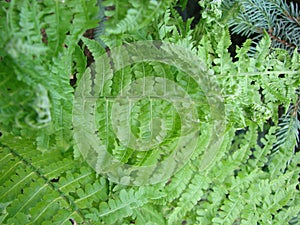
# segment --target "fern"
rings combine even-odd
[[[277,133],[277,137],[278,141],[277,140],[276,145],[273,150],[275,152],[279,150],[281,148],[292,148],[293,146],[298,147],[299,139],[300,122],[298,118],[299,114],[299,105],[300,101],[298,96],[298,100],[296,101],[295,105],[290,106],[285,116],[280,120],[279,127],[280,127]]]
[[[261,33],[259,39],[248,40],[237,50],[236,60],[232,59],[228,50],[231,41],[226,21],[235,21],[233,17],[246,1],[236,2],[230,14],[222,11],[221,1],[198,1],[202,8],[201,21],[191,30],[192,19],[184,21],[175,10],[175,1],[86,1],[82,0],[66,1],[51,1],[12,0],[0,2],[0,173],[0,224],[158,224],[299,224],[299,165],[300,155],[297,149],[299,124],[299,54],[297,50],[275,49],[276,45],[273,35],[283,38],[281,31],[274,29],[272,35],[267,25]],[[277,18],[284,30],[288,30],[281,12],[288,12],[291,17],[297,16],[296,7],[277,4],[273,1],[255,3],[262,14],[249,15],[251,19],[266,18],[260,25]],[[99,29],[94,41],[82,35],[89,28]],[[87,68],[87,48],[91,53],[95,62]],[[165,44],[154,41],[149,44],[131,42],[159,39]],[[280,108],[286,109],[286,116],[278,120]],[[73,88],[69,83],[70,77],[78,79]],[[130,98],[132,93],[146,98]],[[184,7],[188,3],[180,0],[178,5]]]
[[[79,164],[74,162],[70,153],[64,155],[58,150],[43,154],[37,151],[30,140],[22,139],[17,141],[12,137],[10,141],[5,143],[8,147],[1,145],[1,152],[2,157],[1,164],[1,180],[3,184],[0,191],[1,201],[6,204],[6,213],[3,222],[9,224],[13,223],[40,224],[44,223],[61,224],[68,224],[71,218],[79,222],[84,221],[90,223],[83,214],[84,210],[88,210],[93,205],[98,202],[107,198],[107,187],[104,179],[96,179],[96,175],[88,166]]]
[[[154,19],[163,14],[166,9],[173,3],[173,0],[163,1],[158,0],[153,1],[149,0],[143,2],[135,0],[127,0],[122,2],[113,0],[106,0],[100,4],[107,9],[104,12],[106,19],[104,22],[104,32],[99,37],[108,47],[117,46],[121,44],[120,40],[130,38],[130,34],[133,36],[136,32],[141,34],[141,29],[150,25],[150,24]]]
[[[8,25],[5,30],[1,30],[1,37],[5,38],[3,47],[4,53],[1,63],[1,80],[9,79],[1,84],[2,89],[8,94],[12,96],[18,95],[23,97],[21,104],[2,99],[1,105],[6,106],[1,110],[7,110],[11,113],[3,112],[0,117],[5,118],[8,114],[12,114],[10,120],[6,120],[6,126],[2,132],[13,132],[18,135],[18,132],[28,133],[35,136],[40,150],[45,150],[55,146],[62,149],[66,149],[70,146],[71,132],[71,125],[72,89],[69,84],[70,75],[72,74],[73,55],[75,51],[76,43],[87,27],[98,24],[92,19],[98,9],[92,3],[88,6],[84,1],[79,5],[75,2],[63,3],[59,1],[50,1],[40,2],[25,0],[17,3],[13,1],[5,4],[2,9]],[[44,131],[39,134],[35,130],[42,126]],[[15,121],[19,124],[19,128],[14,126]],[[64,49],[64,44],[69,48]],[[39,104],[43,104],[42,109]],[[67,31],[71,34],[66,35]],[[42,7],[47,10],[41,10]]]
[[[121,190],[119,194],[119,199],[116,200],[112,199],[109,200],[108,203],[103,203],[99,205],[99,210],[101,213],[98,217],[102,218],[105,223],[109,224],[113,224],[121,218],[127,217],[131,215],[132,215],[133,211],[131,210],[138,208],[144,204],[145,202],[142,197],[142,193],[140,192],[135,192],[135,194],[133,190],[131,190],[128,192],[124,191],[126,190]]]
[[[177,205],[171,213],[168,219],[168,224],[173,224],[180,219],[188,212],[192,209],[201,198],[204,193],[203,189],[204,190],[208,189],[209,179],[197,174],[192,178],[191,182],[188,187],[182,194],[178,201]]]

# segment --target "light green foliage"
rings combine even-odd
[[[71,143],[71,127],[72,89],[69,84],[70,77],[75,71],[81,73],[85,70],[85,61],[79,62],[79,58],[84,54],[78,49],[77,42],[86,29],[97,26],[97,21],[93,19],[97,12],[96,2],[86,1],[77,2],[70,1],[66,2],[47,0],[49,1],[12,1],[8,3],[2,1],[1,6],[1,39],[0,50],[1,54],[0,69],[1,84],[0,119],[3,131],[12,132],[16,135],[25,135],[35,137],[38,149],[45,150],[53,147],[67,150]],[[76,68],[72,67],[76,62]]]
[[[1,158],[0,162],[1,168],[1,178],[0,199],[1,203],[4,207],[1,214],[1,224],[70,224],[69,219],[72,218],[79,222],[84,221],[90,225],[85,215],[89,209],[101,201],[105,201],[108,198],[107,193],[107,181],[103,178],[97,177],[92,169],[84,163],[74,163],[72,152],[64,153],[58,149],[42,153],[36,150],[36,145],[32,144],[32,140],[24,138],[19,138],[10,136],[6,136],[6,140],[5,145],[10,147],[1,147]]]
[[[145,27],[156,23],[156,19],[163,14],[166,10],[175,0],[148,0],[144,1],[134,0],[126,0],[122,1],[114,0],[106,0],[101,2],[103,6],[107,8],[104,13],[106,20],[103,31],[99,37],[107,46],[111,47],[122,44],[122,39],[136,40],[137,39],[141,40],[147,37],[151,31],[147,29],[144,29]]]
[[[207,9],[202,21],[192,31],[189,27],[191,20],[183,22],[173,7],[174,1],[115,1],[111,0],[103,1],[103,6],[114,6],[116,9],[106,8],[105,13],[109,18],[100,25],[106,29],[97,36],[102,43],[82,37],[84,30],[98,26],[96,1],[74,0],[70,1],[48,0],[42,1],[14,0],[0,3],[0,183],[0,224],[71,224],[70,218],[78,224],[135,224],[139,225],[190,224],[299,224],[300,200],[299,190],[300,154],[294,151],[298,141],[294,132],[299,126],[299,108],[298,88],[300,84],[299,54],[295,51],[292,55],[284,50],[272,48],[272,41],[266,32],[256,47],[255,53],[250,56],[251,40],[247,40],[237,51],[235,62],[227,51],[231,43],[228,29],[220,13],[220,1],[213,1],[215,5],[209,5],[207,1],[203,1],[203,7]],[[209,148],[211,138],[218,142],[218,134],[214,134],[208,117],[209,109],[205,101],[205,94],[190,77],[173,66],[156,63],[136,63],[112,74],[103,84],[103,91],[116,95],[132,80],[156,74],[176,82],[195,100],[204,104],[196,108],[201,124],[200,133],[196,149],[181,169],[168,180],[152,185],[135,187],[112,183],[84,162],[72,140],[72,113],[73,89],[69,84],[70,76],[75,74],[80,79],[92,79],[99,67],[86,69],[86,61],[83,48],[78,45],[80,39],[96,59],[104,52],[103,45],[112,47],[133,41],[153,39],[167,41],[187,48],[194,52],[203,62],[207,76],[214,76],[224,98],[227,127],[218,149]],[[133,132],[138,138],[149,134],[148,121],[154,117],[164,118],[166,129],[171,132],[167,140],[167,151],[172,152],[176,144],[176,130],[182,125],[177,114],[167,114],[174,109],[168,102],[152,102],[158,110],[151,116],[147,108],[150,102],[142,101],[134,107],[132,122]],[[103,132],[107,126],[106,141],[112,154],[123,162],[141,165],[154,162],[159,156],[153,152],[136,152],[118,146],[112,127],[105,124],[105,110],[111,107],[98,100],[96,111],[97,129]],[[279,123],[278,105],[287,110],[286,123]],[[209,149],[217,152],[217,156],[213,158],[203,150]],[[202,159],[213,160],[211,165],[207,166],[200,163]],[[84,135],[90,135],[87,123]],[[108,60],[97,63],[109,64]]]

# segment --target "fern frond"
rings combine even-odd
[[[192,209],[197,203],[201,198],[204,193],[204,191],[208,188],[210,179],[206,177],[199,174],[197,174],[192,178],[191,182],[188,187],[183,193],[179,199],[178,203],[174,209],[171,213],[168,219],[168,224],[172,224],[176,223],[184,218],[186,213]]]
[[[293,153],[292,148],[296,147],[297,148],[299,144],[299,138],[300,122],[299,118],[300,110],[300,98],[298,95],[298,98],[295,104],[291,105],[287,111],[287,113],[280,119],[279,123],[279,127],[276,137],[277,135],[277,142],[276,142],[273,150],[272,151],[273,153],[279,151],[280,149],[284,149],[285,151],[289,151],[289,148]]]
[[[268,157],[271,152],[273,148],[273,144],[276,142],[276,137],[275,135],[276,129],[275,127],[271,127],[268,131],[268,135],[267,133],[265,136],[258,140],[262,145],[262,147],[258,146],[257,145],[255,151],[253,151],[253,158],[252,158],[248,160],[249,164],[250,165],[254,168],[258,167],[262,167],[261,168],[266,165],[268,161]]]
[[[229,31],[224,29],[220,35],[222,35],[220,38],[220,39],[216,48],[216,53],[218,57],[215,58],[213,62],[216,64],[215,70],[218,74],[223,75],[224,75],[224,72],[230,71],[232,61],[229,53],[228,50],[227,50],[231,43],[230,40],[229,35]]]
[[[296,47],[292,56],[283,49],[274,49],[276,38],[285,38],[271,23],[279,24],[290,35],[289,25],[284,22],[288,17],[295,28],[297,22],[294,17],[299,15],[295,6],[279,5],[277,0],[260,2],[256,0],[232,1],[234,8],[221,18],[221,1],[200,0],[202,21],[193,30],[189,29],[193,19],[183,21],[174,8],[175,1],[101,0],[47,0],[43,1],[23,0],[8,0],[0,3],[0,215],[0,224],[136,224],[140,225],[187,224],[266,224],[299,223],[299,171],[300,153],[290,151],[297,143],[296,131],[289,128],[298,126],[298,98],[300,58]],[[237,52],[237,57],[233,61],[228,51],[230,36],[225,22],[240,9],[244,16],[246,1],[254,6],[249,8],[251,14],[242,19],[253,20],[258,24],[245,23],[241,25],[261,34],[257,40],[247,41]],[[270,154],[277,140],[276,131],[279,105],[288,110],[288,130],[286,130],[277,154]],[[130,42],[156,39],[173,43],[167,44],[146,46],[139,44],[132,48]],[[99,39],[92,40],[82,36],[86,29],[96,28],[100,19]],[[87,70],[86,47],[91,51],[95,61]],[[122,46],[130,52],[122,53],[106,46]],[[70,77],[77,77],[75,97],[74,90],[69,84]],[[141,50],[146,50],[131,58],[131,51]],[[191,134],[190,120],[198,131]],[[188,1],[182,0],[177,4],[184,7]],[[256,50],[252,51],[252,43],[257,43]],[[129,95],[133,93],[137,95],[138,101]],[[136,151],[135,143],[138,148],[146,151]],[[108,175],[109,181],[101,176]],[[148,95],[151,90],[155,97]]]
[[[128,217],[132,215],[134,210],[137,209],[143,205],[147,200],[143,198],[143,194],[141,191],[135,192],[132,189],[128,191],[122,189],[116,199],[111,199],[106,203],[107,202],[102,202],[99,206],[99,210],[100,214],[98,216],[107,224],[114,224],[119,221],[122,221],[123,218]]]
[[[166,224],[166,220],[165,219],[161,213],[162,207],[158,209],[156,205],[155,207],[149,204],[147,204],[134,210],[134,214],[136,215],[136,224],[139,225],[161,225]]]
[[[103,24],[104,26],[104,30],[103,34],[99,36],[100,40],[104,42],[109,47],[117,46],[121,44],[120,40],[127,37],[134,36],[136,32],[140,32],[143,28],[149,26],[152,21],[156,18],[163,14],[168,7],[173,3],[173,0],[169,0],[165,1],[158,0],[152,1],[148,0],[143,2],[135,0],[127,0],[122,2],[114,0],[107,0],[101,2],[101,6],[105,8],[104,13],[106,18]]]
[[[123,33],[126,31],[130,31],[134,30],[139,29],[144,26],[151,22],[151,20],[161,14],[172,1],[149,1],[143,2],[133,0],[127,1],[123,1],[122,3],[112,0],[110,1],[103,1],[104,6],[113,6],[114,10],[110,11],[109,17],[110,16],[112,17],[108,19],[106,26],[106,32],[112,34]]]
[[[82,74],[86,64],[85,59],[78,60],[78,56],[82,54],[82,50],[78,47],[77,43],[86,29],[98,26],[95,18],[97,11],[96,0],[88,3],[84,1],[71,1],[66,2],[49,0],[42,2],[38,1],[24,0],[17,3],[13,0],[1,7],[1,12],[6,25],[6,34],[0,37],[7,43],[3,48],[5,57],[1,58],[1,77],[7,77],[10,85],[4,88],[10,92],[2,92],[14,97],[19,96],[23,96],[19,102],[10,102],[9,98],[3,102],[3,109],[1,118],[7,118],[3,132],[12,132],[17,135],[25,134],[36,140],[38,149],[44,151],[54,148],[68,149],[72,145],[71,122],[72,94],[74,89],[68,84],[74,70]],[[77,64],[75,69],[73,68],[73,59]],[[15,82],[18,86],[12,87]]]
[[[73,160],[72,155],[68,153],[64,155],[59,151],[41,154],[29,140],[22,139],[22,145],[20,146],[13,137],[5,136],[6,142],[11,148],[1,145],[1,172],[0,179],[3,184],[0,189],[0,201],[8,204],[6,207],[7,214],[3,221],[3,224],[19,223],[22,219],[26,224],[41,224],[46,221],[55,224],[68,224],[70,218],[74,219],[78,222],[83,221],[90,224],[89,220],[83,215],[83,210],[88,210],[93,206],[107,199],[107,187],[105,179],[101,178],[97,180],[94,172],[86,165],[81,166]]]
[[[173,201],[181,195],[187,187],[193,175],[193,171],[189,163],[183,168],[173,177],[169,180],[164,188],[164,192],[166,193],[166,197],[159,199],[155,200],[154,202],[158,204],[163,205]]]
[[[83,40],[84,44],[88,47],[89,51],[91,51],[92,54],[95,59],[99,57],[103,54],[105,53],[105,51],[103,47],[103,46],[100,45],[99,42],[84,37],[80,38]]]

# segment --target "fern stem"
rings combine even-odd
[[[240,76],[244,77],[245,76],[260,76],[273,74],[277,75],[276,74],[280,75],[278,74],[287,74],[292,75],[299,74],[299,72],[297,71],[266,71],[262,72],[258,71],[259,72],[247,73],[242,73],[234,74],[230,74],[230,76],[234,76],[235,77]],[[219,77],[228,77],[228,74],[224,75],[216,75]]]
[[[37,168],[33,165],[21,155],[19,154],[8,146],[6,146],[9,150],[15,157],[19,158],[21,162],[22,162],[27,166],[39,177],[44,180],[47,185],[53,190],[56,192],[58,192],[61,198],[71,207],[71,211],[73,212],[77,212],[80,217],[81,217],[83,221],[85,218],[83,214],[80,209],[76,206],[75,202],[63,192],[53,184],[49,181],[49,179],[42,174],[38,168]],[[90,223],[88,222],[86,223],[90,225]]]

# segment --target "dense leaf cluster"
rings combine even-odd
[[[191,18],[184,22],[174,9],[175,1],[145,1],[131,0],[117,1],[109,0],[101,2],[105,16],[102,21],[95,41],[82,36],[86,29],[98,27],[98,1],[73,0],[15,1],[0,3],[0,148],[0,224],[7,224],[142,224],[298,224],[300,208],[299,181],[299,152],[294,151],[297,141],[297,135],[289,135],[289,129],[280,133],[279,107],[285,109],[288,117],[293,117],[295,122],[290,126],[299,128],[297,117],[299,109],[298,89],[299,85],[300,55],[295,51],[291,54],[282,49],[275,49],[267,29],[250,57],[251,40],[247,40],[237,51],[237,60],[233,61],[228,50],[231,43],[227,25],[228,17],[222,17],[221,1],[202,1],[202,21],[190,30]],[[141,186],[128,186],[114,183],[94,171],[83,159],[73,141],[72,118],[73,89],[69,84],[69,78],[75,75],[79,80],[87,74],[92,78],[95,72],[92,67],[86,70],[87,61],[83,51],[87,47],[96,60],[109,48],[139,40],[163,40],[192,50],[203,63],[204,71],[216,81],[225,104],[226,129],[219,141],[208,118],[209,108],[205,104],[196,108],[201,127],[196,149],[181,169],[168,180],[153,185]],[[172,66],[155,63],[136,63],[114,73],[106,87],[113,95],[122,91],[122,86],[137,79],[155,73],[177,82],[197,102],[205,102],[205,93],[183,72]],[[175,112],[168,102],[142,101],[133,108],[131,125],[135,136],[142,137],[149,136],[148,121],[154,118],[163,118],[169,132],[166,153],[172,152],[176,146],[177,130],[183,125]],[[122,161],[136,165],[146,165],[156,160],[155,152],[133,152],[129,149],[121,149],[112,129],[102,132],[108,127],[104,120],[105,102],[97,101],[97,127],[105,136],[107,145],[113,156]],[[218,153],[215,158],[203,152],[210,147],[211,141],[221,142],[218,149],[210,149]],[[149,103],[158,110],[149,115]],[[208,167],[201,164],[204,158],[211,161]],[[181,1],[180,5],[185,6],[186,1]]]

